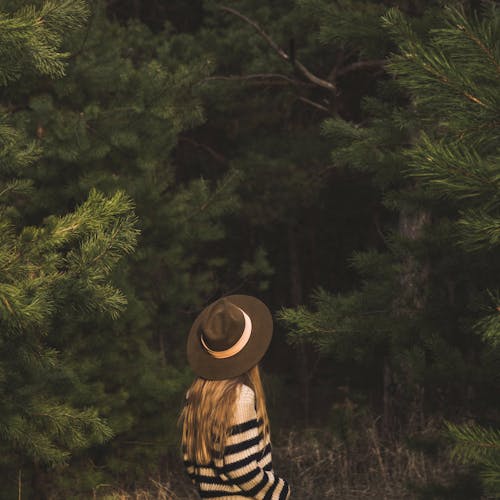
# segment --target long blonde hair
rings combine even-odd
[[[263,430],[265,443],[269,435],[269,422],[266,407],[265,398],[258,364],[243,375],[234,378],[221,380],[209,380],[201,378],[196,378],[189,389],[186,403],[179,418],[179,422],[182,426],[182,445],[188,459],[198,464],[209,464],[214,453],[222,453],[226,444],[230,428],[233,422],[236,401],[241,385],[245,384],[252,388],[256,396],[256,403],[257,417],[263,421]]]

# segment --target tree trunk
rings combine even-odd
[[[429,263],[421,264],[412,255],[408,255],[403,262],[400,278],[401,292],[395,305],[395,311],[397,315],[413,315],[421,311],[425,305],[426,285],[429,274]],[[399,235],[411,241],[415,241],[421,238],[424,227],[430,223],[430,212],[423,210],[411,211],[407,209],[402,209],[400,213],[399,222]]]
[[[33,471],[32,479],[31,483],[33,492],[33,497],[32,495],[33,500],[47,500],[47,495],[45,489],[44,478],[42,473],[37,465],[35,465]]]
[[[429,262],[419,262],[413,255],[409,254],[403,259],[399,279],[399,288],[397,296],[393,304],[394,315],[402,317],[413,317],[421,312],[425,306],[427,295],[427,285],[430,269]],[[408,384],[401,383],[397,384],[397,391],[393,390],[396,386],[389,359],[385,359],[384,363],[383,384],[383,417],[384,429],[387,433],[395,423],[394,404],[394,398],[401,400],[402,391],[408,391]],[[427,210],[402,208],[399,217],[399,236],[412,242],[420,239],[425,228],[431,222],[431,214]],[[414,406],[411,410],[423,418],[423,388],[417,387],[415,391]]]

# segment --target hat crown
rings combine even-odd
[[[227,349],[234,345],[240,338],[245,328],[245,319],[240,308],[224,298],[222,298],[214,303],[209,309],[200,326],[204,341],[209,348],[216,351],[222,351]]]

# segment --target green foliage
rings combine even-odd
[[[475,149],[468,148],[463,141],[451,144],[447,141],[435,142],[423,132],[420,138],[418,146],[411,152],[411,165],[415,177],[422,178],[437,195],[444,196],[466,202],[474,207],[476,200],[478,204],[484,205],[484,209],[498,205],[498,181],[495,175],[499,167],[490,161],[491,159],[483,156]],[[488,203],[480,203],[484,199],[489,199]]]
[[[175,16],[180,2],[91,2],[37,2],[34,8],[19,0],[8,0],[0,17],[0,79],[4,84],[0,106],[0,432],[2,436],[0,488],[12,497],[21,469],[27,496],[30,486],[46,497],[87,498],[97,485],[112,484],[131,488],[163,473],[166,461],[178,452],[177,414],[191,376],[184,359],[185,335],[197,310],[223,293],[256,293],[273,307],[299,303],[314,289],[309,307],[283,308],[279,314],[297,351],[269,361],[287,374],[280,387],[296,395],[295,380],[312,380],[307,365],[317,354],[304,349],[304,338],[335,363],[324,362],[325,390],[333,369],[339,384],[358,385],[361,415],[368,400],[377,408],[382,391],[393,418],[474,408],[482,396],[481,408],[489,407],[492,364],[474,329],[495,346],[498,336],[498,302],[494,282],[498,267],[492,252],[498,244],[497,58],[498,16],[491,5],[479,16],[436,6],[434,2],[409,2],[410,16],[375,2],[281,1],[245,0],[225,10],[212,0],[194,5],[188,28]],[[333,404],[335,428],[348,437],[358,410]]]
[[[384,6],[376,2],[361,2],[353,8],[353,3],[348,0],[344,0],[334,3],[321,0],[298,0],[299,12],[305,12],[319,20],[319,29],[316,34],[317,39],[322,45],[338,47],[357,52],[363,57],[376,57],[388,50],[389,41],[379,21],[379,17],[384,13]]]
[[[476,331],[481,334],[488,344],[489,343],[495,349],[499,348],[500,340],[500,315],[498,314],[500,311],[500,295],[498,291],[495,293],[489,292],[490,299],[490,303],[487,303],[485,308],[489,314],[485,315],[476,325]]]
[[[500,224],[497,215],[490,215],[487,211],[479,209],[469,209],[458,222],[461,238],[461,244],[467,249],[471,251],[476,252],[485,248],[494,248],[498,246],[500,233]]]
[[[202,57],[180,60],[175,39],[165,31],[154,33],[138,20],[122,25],[107,18],[105,2],[94,2],[86,30],[66,36],[65,45],[71,53],[63,80],[50,81],[26,79],[21,87],[6,89],[6,99],[16,112],[11,118],[26,144],[31,144],[40,157],[35,166],[28,163],[22,174],[35,186],[28,205],[17,195],[14,199],[18,223],[41,223],[48,234],[45,252],[65,249],[60,261],[53,266],[81,279],[78,283],[67,279],[75,298],[58,285],[57,304],[65,307],[45,329],[45,338],[62,360],[53,376],[54,394],[75,408],[92,408],[113,435],[106,445],[74,449],[67,466],[24,470],[43,484],[44,494],[78,498],[89,494],[97,483],[116,482],[131,486],[159,472],[167,456],[177,452],[178,440],[176,421],[183,390],[191,378],[184,360],[185,335],[193,314],[221,287],[217,274],[227,261],[224,255],[211,249],[227,235],[222,220],[239,205],[235,190],[242,176],[233,168],[211,179],[183,173],[173,160],[180,135],[203,122],[204,114],[196,84],[210,72],[210,65]],[[254,268],[245,268],[245,279],[250,279],[264,269],[264,259],[257,254]],[[34,230],[25,237],[42,239],[45,235]],[[80,205],[76,211],[63,216],[73,206]],[[116,266],[119,255],[130,254]],[[132,215],[130,197],[138,218]]]
[[[435,391],[450,391],[458,380],[467,381],[481,376],[466,355],[470,348],[480,356],[488,356],[489,346],[478,346],[472,335],[478,331],[495,346],[498,335],[498,301],[480,305],[477,298],[497,287],[498,264],[492,256],[498,242],[498,197],[499,161],[498,150],[499,82],[498,7],[492,2],[483,4],[481,12],[468,12],[465,7],[445,7],[441,12],[429,7],[421,18],[413,18],[396,8],[389,8],[380,21],[398,47],[384,65],[394,79],[379,85],[377,95],[363,100],[364,117],[362,124],[336,117],[324,121],[323,131],[333,144],[332,159],[336,165],[372,174],[374,182],[384,190],[384,205],[397,211],[398,225],[385,234],[386,251],[377,259],[374,252],[360,252],[352,261],[363,282],[358,289],[349,293],[333,294],[322,291],[312,296],[314,313],[303,307],[282,310],[280,316],[289,330],[291,343],[307,338],[322,351],[340,360],[348,358],[363,363],[365,371],[375,366],[373,376],[384,377],[384,419],[389,419],[387,381],[396,386],[398,407],[418,398],[419,387],[425,387],[427,398]],[[491,485],[499,467],[490,464],[488,475]],[[327,39],[336,40],[337,34],[332,30]],[[303,2],[317,7],[322,2]]]
[[[409,20],[397,9],[390,9],[382,19],[385,26],[390,32],[400,47],[400,54],[394,55],[387,66],[404,84],[414,99],[415,105],[427,114],[427,123],[431,123],[431,118],[437,108],[443,112],[440,122],[441,126],[449,133],[461,135],[472,143],[483,143],[495,147],[495,142],[490,140],[494,131],[484,126],[485,122],[493,124],[498,110],[498,94],[496,90],[498,82],[498,24],[495,20],[498,15],[495,2],[485,2],[480,18],[476,12],[467,17],[463,8],[445,7],[443,19],[445,25],[429,30],[429,40],[422,39],[415,31]],[[453,120],[446,119],[453,116]]]
[[[423,131],[416,147],[410,150],[408,156],[412,175],[422,180],[428,188],[437,194],[460,202],[460,216],[457,223],[459,241],[467,251],[475,252],[478,258],[496,248],[499,240],[500,206],[498,194],[500,171],[498,140],[500,105],[499,79],[500,55],[498,40],[500,33],[500,16],[497,5],[493,2],[484,4],[480,17],[477,13],[467,16],[464,9],[447,7],[445,13],[446,27],[431,30],[429,42],[424,43],[414,36],[402,16],[392,9],[383,20],[401,42],[402,54],[392,58],[390,67],[414,97],[416,106],[430,118],[439,115],[439,121],[432,138]],[[455,453],[462,461],[480,464],[485,485],[495,492],[500,491],[500,464],[498,450],[500,439],[498,432],[473,425],[457,426],[449,423],[449,429],[456,442]],[[496,348],[499,332],[498,311],[495,310],[476,324],[476,329],[482,330],[482,337]]]
[[[64,75],[65,61],[68,57],[69,53],[60,51],[65,31],[70,31],[83,26],[89,13],[88,4],[82,0],[45,1],[39,8],[31,5],[26,6],[13,13],[0,12],[0,84],[4,85],[19,78],[26,69],[35,70],[41,74],[53,77],[60,77]]]
[[[404,127],[400,127],[395,121],[394,115],[399,111],[394,111],[387,106],[374,106],[373,100],[366,99],[364,104],[376,114],[375,118],[370,119],[371,127],[362,127],[358,124],[348,122],[338,117],[325,120],[322,127],[322,131],[330,140],[334,148],[331,153],[331,159],[337,167],[347,167],[371,174],[375,184],[384,190],[393,188],[401,185],[401,170],[402,158],[395,149],[408,140],[408,134],[411,129],[411,121],[405,123]]]
[[[485,485],[492,494],[498,494],[500,488],[498,471],[500,470],[500,432],[498,429],[486,428],[474,423],[458,425],[448,422],[447,427],[449,434],[454,440],[453,456],[465,463],[479,464],[482,469],[481,475]]]
[[[9,105],[3,107],[0,131],[0,227],[3,233],[0,248],[0,344],[1,404],[0,429],[3,470],[61,465],[68,462],[73,454],[91,446],[109,440],[113,432],[99,410],[78,401],[70,401],[62,394],[82,382],[77,377],[67,378],[69,356],[66,344],[53,341],[59,337],[61,321],[65,317],[74,322],[90,314],[102,319],[104,314],[114,318],[123,311],[127,300],[109,278],[119,260],[135,248],[138,232],[133,202],[121,191],[107,196],[93,189],[84,202],[66,215],[49,215],[37,226],[24,223],[27,202],[33,203],[36,199],[32,174],[42,150],[9,115],[12,101],[7,101]],[[81,2],[46,2],[38,8],[25,7],[13,13],[1,15],[0,81],[5,84],[23,76],[36,79],[35,73],[55,77],[62,76],[68,54],[60,51],[64,34],[83,25],[88,14],[87,4]],[[68,340],[69,344],[77,339],[79,333],[76,328]],[[10,94],[12,87],[6,87],[4,96]],[[59,384],[65,377],[65,391]]]
[[[18,236],[12,231],[7,231],[1,247],[5,250],[5,261],[2,267],[3,277],[2,289],[3,295],[3,320],[9,328],[23,330],[30,325],[39,328],[43,325],[45,314],[53,313],[58,300],[67,301],[70,296],[67,292],[75,286],[75,280],[80,279],[81,295],[78,299],[78,307],[84,310],[103,310],[115,316],[122,310],[126,302],[122,294],[107,282],[107,277],[120,258],[133,250],[137,238],[136,220],[132,213],[132,203],[121,192],[108,199],[94,190],[85,202],[72,213],[62,217],[51,216],[42,227],[25,226]]]
[[[0,296],[0,322],[2,329],[0,352],[2,371],[2,411],[1,422],[4,456],[8,461],[9,451],[43,464],[54,464],[67,461],[72,451],[108,439],[112,432],[95,410],[65,404],[59,397],[59,388],[53,384],[65,367],[67,353],[54,347],[50,339],[62,316],[66,315],[74,319],[99,311],[115,317],[125,308],[126,300],[120,291],[109,282],[109,274],[120,258],[133,250],[137,236],[131,202],[121,192],[108,199],[94,191],[85,202],[72,213],[61,217],[51,216],[42,227],[25,226],[18,235],[11,224],[5,223],[1,247]]]
[[[449,7],[445,9],[446,28],[431,29],[429,41],[423,42],[413,33],[408,21],[396,10],[390,10],[384,18],[384,23],[401,43],[401,54],[393,57],[388,66],[410,92],[420,113],[427,114],[429,123],[437,109],[441,110],[438,125],[429,137],[424,130],[415,148],[410,149],[408,156],[411,174],[422,180],[437,194],[465,203],[462,216],[458,222],[462,241],[466,248],[477,250],[482,246],[494,246],[499,239],[496,220],[499,208],[498,183],[500,168],[498,152],[498,116],[500,112],[499,78],[498,74],[500,55],[497,41],[499,36],[498,7],[492,2],[484,4],[484,13],[467,16],[463,9]]]
[[[357,254],[353,259],[353,266],[360,272],[365,271],[365,279],[361,290],[348,293],[333,295],[323,289],[318,289],[312,296],[314,312],[302,306],[295,309],[285,308],[278,315],[278,319],[285,323],[289,332],[289,340],[294,344],[305,338],[314,343],[324,354],[333,354],[341,360],[353,359],[360,363],[372,363],[377,355],[375,347],[391,333],[394,320],[387,304],[391,302],[392,291],[395,284],[389,280],[391,263],[386,255],[376,252]],[[351,314],[354,309],[358,314]]]
[[[257,287],[261,292],[269,288],[269,278],[274,274],[274,270],[270,264],[268,259],[266,250],[262,247],[258,247],[256,250],[252,260],[242,262],[239,276],[246,281],[258,277],[259,281]]]

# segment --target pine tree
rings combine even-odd
[[[113,278],[128,299],[127,311],[117,321],[89,316],[79,318],[61,317],[51,342],[66,353],[66,370],[57,389],[62,397],[78,406],[91,406],[104,416],[115,436],[106,445],[72,454],[70,466],[40,472],[46,493],[74,498],[88,496],[96,485],[104,483],[132,487],[164,474],[165,462],[172,454],[177,460],[178,436],[176,422],[185,387],[191,376],[184,363],[185,339],[193,313],[219,292],[217,274],[225,262],[225,255],[216,248],[225,235],[222,218],[237,206],[234,188],[240,178],[235,170],[207,179],[197,174],[186,176],[173,159],[180,134],[204,121],[203,109],[195,84],[210,72],[210,64],[203,58],[181,59],[176,50],[176,39],[168,26],[155,33],[137,19],[121,24],[109,17],[105,2],[94,2],[86,28],[67,37],[66,46],[71,54],[63,80],[26,82],[23,87],[10,89],[6,96],[16,111],[15,122],[42,150],[41,158],[29,172],[37,189],[23,215],[25,221],[36,223],[48,214],[60,214],[84,200],[89,190],[95,188],[110,195],[118,189],[125,191],[133,199],[141,233],[136,252],[128,257],[113,273]]]
[[[325,121],[324,131],[334,144],[332,158],[335,165],[368,171],[383,193],[385,206],[395,211],[397,219],[385,236],[386,249],[355,253],[352,264],[363,279],[362,286],[351,293],[333,294],[320,289],[312,296],[316,311],[303,308],[282,310],[281,317],[290,329],[290,340],[310,339],[320,350],[342,360],[353,360],[380,380],[382,420],[389,429],[409,418],[415,422],[430,411],[452,416],[454,407],[474,417],[493,405],[495,356],[472,332],[485,327],[485,338],[495,338],[498,321],[495,302],[488,307],[488,295],[496,296],[498,265],[493,255],[497,214],[498,130],[498,15],[494,5],[486,4],[484,12],[467,16],[461,10],[427,8],[421,17],[412,20],[393,9],[381,18],[396,45],[395,54],[386,66],[393,79],[380,81],[376,98],[365,97],[363,125],[336,118]],[[495,488],[498,456],[495,431],[488,433],[483,427],[452,427],[456,436],[465,443],[456,449],[465,458],[474,458],[486,467],[487,483]],[[325,39],[349,39],[348,30],[329,29],[325,22]],[[463,452],[475,435],[490,447]],[[481,320],[481,310],[489,307],[493,314]],[[322,2],[310,2],[316,9]],[[340,15],[336,22],[343,27]]]
[[[403,90],[396,83],[384,76],[376,81],[376,95],[363,96],[361,114],[350,118],[339,112],[323,122],[323,132],[334,148],[331,154],[332,168],[342,172],[345,168],[368,177],[382,200],[383,208],[377,207],[377,212],[385,215],[375,219],[380,239],[367,251],[358,251],[350,259],[353,268],[361,279],[361,286],[349,292],[338,289],[335,294],[319,288],[311,297],[317,313],[312,313],[303,307],[293,310],[284,310],[280,315],[290,329],[289,339],[294,343],[308,338],[325,354],[334,355],[337,361],[350,362],[354,360],[366,379],[372,381],[367,390],[380,396],[380,407],[376,409],[383,414],[382,426],[386,433],[396,430],[396,414],[408,414],[406,406],[415,405],[413,415],[421,413],[420,386],[426,374],[418,338],[425,335],[421,330],[422,314],[428,272],[424,260],[425,247],[419,242],[429,216],[417,186],[404,178],[401,171],[405,161],[403,154],[405,145],[412,142],[418,123],[411,110],[406,108],[407,100]],[[318,20],[318,36],[324,45],[334,50],[341,48],[349,54],[349,66],[356,67],[378,62],[383,67],[393,43],[379,22],[385,7],[367,2],[361,9],[347,2],[335,6],[325,2],[301,2]],[[417,14],[419,26],[433,26],[436,11],[431,7]],[[426,336],[430,345],[436,325],[429,325]],[[363,379],[349,375],[354,385],[367,386]],[[356,210],[359,197],[351,198],[348,210]]]
[[[481,12],[465,13],[464,9],[446,7],[444,27],[431,31],[429,41],[423,41],[415,34],[406,20],[396,10],[389,11],[384,20],[398,39],[402,53],[391,60],[391,70],[408,90],[427,123],[438,120],[438,125],[424,128],[416,145],[407,152],[411,176],[419,180],[432,195],[451,200],[459,209],[453,228],[453,238],[473,260],[487,264],[500,242],[500,149],[499,145],[500,85],[500,12],[496,3],[485,3]],[[456,425],[449,423],[448,428],[457,442],[454,453],[464,461],[482,465],[484,483],[493,493],[500,494],[500,438],[498,430],[485,428],[475,424]],[[498,288],[491,291],[483,281],[476,291],[482,301],[474,306],[490,312],[472,327],[498,352],[500,329],[498,310]]]
[[[371,187],[367,176],[333,169],[329,157],[329,141],[317,132],[324,117],[341,112],[350,117],[356,116],[357,109],[349,104],[373,82],[382,62],[371,52],[366,55],[369,60],[356,64],[348,48],[325,46],[315,35],[320,16],[310,12],[303,2],[278,1],[271,4],[262,0],[245,0],[235,5],[206,1],[204,22],[196,32],[176,39],[177,51],[186,58],[205,57],[212,62],[213,72],[197,84],[207,115],[206,123],[187,134],[182,134],[179,146],[184,168],[189,171],[201,171],[209,178],[236,166],[243,181],[236,187],[241,201],[240,208],[228,221],[230,244],[225,252],[229,257],[223,269],[222,283],[233,283],[228,289],[246,290],[261,295],[273,308],[301,303],[318,281],[328,287],[332,280],[341,288],[348,286],[352,274],[343,262],[353,247],[378,239],[373,223],[377,191]],[[269,369],[292,374],[288,377],[301,383],[299,403],[293,410],[307,420],[316,388],[310,377],[311,366],[316,363],[317,354],[305,344],[296,349],[290,349],[286,356],[269,357]],[[241,258],[258,265],[252,267],[260,273],[250,277],[241,272]],[[297,389],[290,384],[290,394],[283,395],[283,405],[290,404]],[[383,11],[371,4],[367,8],[366,18],[371,20],[374,11]],[[359,197],[359,204],[352,210],[351,199]],[[378,41],[379,28],[371,42]],[[287,410],[280,413],[286,418]]]
[[[23,216],[35,194],[29,174],[41,157],[40,148],[18,127],[13,126],[11,101],[5,97],[20,82],[42,75],[57,77],[64,75],[68,54],[61,50],[65,30],[74,30],[85,24],[89,9],[85,2],[76,1],[49,1],[37,8],[31,7],[0,13],[0,79],[5,91],[2,103],[0,135],[0,225],[2,236],[0,244],[0,349],[1,397],[0,426],[2,457],[3,494],[13,496],[12,487],[17,487],[17,472],[21,485],[22,471],[35,471],[40,467],[66,463],[73,452],[110,438],[112,430],[96,409],[72,404],[60,396],[59,383],[72,384],[67,377],[67,353],[55,346],[53,340],[57,335],[59,321],[70,321],[93,314],[115,317],[123,310],[126,303],[123,293],[111,283],[110,273],[122,256],[133,250],[137,236],[136,221],[131,200],[122,191],[106,197],[94,189],[79,206],[64,215],[47,215],[38,226],[23,224]],[[36,487],[37,473],[31,477]]]
[[[430,29],[445,26],[435,2],[412,2],[411,32],[400,34],[379,20],[386,8],[379,2],[301,0],[292,5],[287,1],[244,0],[235,5],[206,1],[186,23],[154,16],[139,22],[138,13],[164,12],[183,2],[127,2],[94,2],[83,30],[61,30],[65,78],[51,79],[48,69],[41,76],[33,70],[3,89],[2,102],[11,147],[4,155],[7,181],[8,215],[14,240],[25,228],[55,228],[68,212],[84,214],[114,198],[117,188],[133,198],[141,232],[137,250],[106,276],[84,275],[70,291],[54,285],[53,308],[43,340],[57,355],[50,379],[50,399],[75,410],[92,407],[102,435],[114,433],[105,445],[64,447],[51,433],[70,466],[47,467],[25,460],[21,476],[49,497],[86,498],[99,483],[128,487],[161,475],[170,453],[177,459],[176,417],[190,373],[185,369],[184,338],[194,314],[214,297],[235,291],[263,294],[269,304],[301,304],[317,282],[333,293],[319,289],[313,296],[316,312],[303,306],[285,311],[297,357],[270,352],[268,366],[306,381],[300,392],[304,403],[312,390],[310,364],[317,354],[303,342],[307,339],[336,362],[324,362],[322,369],[337,380],[345,378],[376,402],[375,411],[383,413],[386,432],[423,420],[428,413],[461,411],[472,418],[487,412],[491,406],[493,364],[478,337],[470,335],[474,324],[491,326],[485,337],[495,337],[497,315],[482,316],[488,289],[494,298],[496,264],[492,254],[476,246],[488,233],[494,241],[495,221],[476,232],[475,243],[459,245],[461,209],[475,207],[471,199],[442,198],[416,170],[412,155],[428,138],[433,148],[454,124],[449,113],[444,121],[398,76],[386,73],[386,56],[404,45],[408,33],[427,50]],[[6,452],[0,482],[12,484],[22,458],[12,462],[13,451]],[[76,266],[74,249],[87,237],[81,233],[59,246],[57,252]],[[362,285],[352,285],[354,271],[343,263],[354,247],[360,249],[351,260]],[[94,311],[100,306],[116,315],[126,296],[128,310],[117,319]],[[14,78],[27,64],[9,50]],[[109,275],[124,295],[116,294],[105,286]],[[11,0],[3,5],[13,13],[23,2]],[[79,2],[56,2],[56,7],[78,8]],[[88,289],[87,279],[100,286],[81,297],[80,291]],[[323,389],[331,394],[331,378],[325,377]],[[88,268],[90,253],[78,267]],[[471,222],[484,213],[469,212]],[[28,10],[36,20],[40,9]],[[288,411],[275,412],[284,420]],[[42,33],[37,44],[49,39]]]

